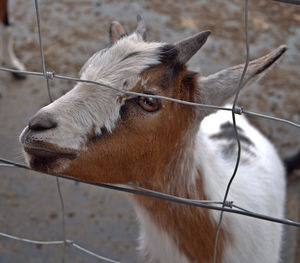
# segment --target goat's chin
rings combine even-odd
[[[29,135],[21,137],[21,141],[26,162],[31,169],[42,172],[52,174],[58,174],[62,173],[68,167],[70,162],[78,157],[79,153],[72,149],[58,147],[58,146],[50,143],[36,140],[32,139]]]
[[[58,174],[62,174],[69,166],[72,160],[66,156],[50,156],[36,155],[28,153],[24,151],[24,154],[27,165],[33,170],[49,174],[54,174],[54,175]]]

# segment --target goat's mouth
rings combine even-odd
[[[43,145],[24,145],[24,150],[26,154],[26,158],[29,165],[32,169],[43,172],[55,174],[57,173],[61,173],[63,169],[62,168],[66,166],[69,162],[77,158],[79,154],[77,152],[71,151],[64,149],[58,149],[50,147]]]
[[[24,146],[24,150],[26,153],[36,157],[45,158],[64,158],[72,160],[76,158],[78,155],[78,153],[65,151],[57,151],[59,150],[44,147],[28,146]]]

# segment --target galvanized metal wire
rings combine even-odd
[[[300,5],[300,0],[274,0],[272,1],[285,3],[291,4]]]
[[[232,108],[214,105],[196,103],[172,98],[163,96],[146,94],[142,93],[123,90],[116,87],[111,86],[101,82],[97,81],[86,80],[73,77],[64,76],[56,74],[53,72],[47,72],[46,79],[50,75],[52,79],[59,79],[85,83],[96,85],[108,88],[127,95],[138,96],[153,98],[174,102],[191,106],[201,107],[212,110],[218,110],[233,111],[237,114],[241,115],[243,114],[272,120],[280,122],[284,124],[298,128],[300,128],[300,124],[292,121],[264,114],[246,110],[242,107],[236,106],[233,110]],[[0,71],[4,71],[14,73],[18,73],[27,75],[38,76],[40,77],[45,75],[41,72],[23,71],[0,67]]]
[[[58,193],[61,205],[62,221],[62,232],[63,240],[53,241],[41,241],[23,238],[0,232],[0,237],[8,238],[32,244],[51,245],[58,245],[71,246],[87,254],[106,262],[120,262],[102,256],[91,251],[66,238],[64,210],[64,203],[59,181],[59,178],[62,178],[123,192],[155,198],[192,206],[221,211],[219,221],[218,228],[216,234],[214,248],[214,257],[213,262],[215,263],[217,254],[218,238],[221,227],[223,215],[224,212],[237,214],[282,224],[300,227],[300,222],[297,222],[285,219],[277,218],[253,212],[237,205],[232,201],[228,201],[227,198],[232,183],[236,175],[239,166],[241,153],[241,147],[236,123],[235,114],[243,114],[272,120],[298,128],[300,128],[300,124],[287,120],[267,115],[246,110],[242,107],[237,106],[239,94],[247,68],[249,61],[248,21],[248,1],[245,0],[245,21],[246,51],[246,59],[244,69],[239,82],[235,96],[232,108],[190,102],[162,96],[152,95],[129,91],[125,91],[109,85],[105,83],[81,79],[65,76],[58,75],[53,72],[47,72],[45,63],[40,22],[40,17],[38,4],[38,0],[34,0],[35,4],[40,51],[42,66],[42,72],[38,72],[22,71],[0,67],[0,70],[3,71],[35,76],[44,77],[46,80],[48,95],[51,103],[53,101],[50,88],[50,80],[55,78],[77,82],[83,82],[108,88],[127,95],[148,97],[160,99],[197,107],[201,107],[213,110],[222,110],[231,111],[238,150],[236,164],[231,178],[226,188],[223,201],[205,200],[192,200],[162,193],[129,184],[119,186],[100,183],[93,183],[63,175],[49,175],[56,176]],[[2,158],[0,158],[0,167],[16,167],[31,170],[26,165]],[[300,4],[299,0],[272,0],[279,2],[284,2],[292,4]],[[62,260],[64,262],[64,254]]]
[[[230,200],[225,207],[222,207],[223,202],[221,201],[197,200],[193,200],[163,193],[147,189],[129,184],[121,185],[116,185],[101,183],[90,182],[88,181],[64,175],[54,175],[43,173],[49,176],[53,176],[65,179],[96,186],[108,189],[127,193],[155,198],[177,203],[182,204],[215,210],[218,211],[222,211],[260,219],[292,226],[300,227],[300,222],[296,222],[291,220],[273,217],[253,212],[245,212],[249,210],[236,206],[237,210],[232,208],[236,205]],[[2,158],[0,158],[0,162],[24,169],[34,171],[26,165]],[[221,206],[213,205],[213,204],[218,204]]]
[[[234,110],[235,110],[240,92],[241,90],[243,81],[246,74],[249,63],[250,57],[249,43],[248,34],[248,0],[245,0],[245,6],[244,10],[245,18],[245,31],[246,53],[246,60],[242,74],[240,78],[234,99],[234,100],[232,108],[232,117],[234,132],[237,144],[237,157],[236,162],[233,173],[227,185],[223,200],[223,207],[225,206],[228,195],[233,181],[237,173],[239,167],[241,154],[241,143],[239,137],[238,129],[237,128],[235,114],[236,114]],[[217,259],[217,249],[219,237],[220,232],[223,219],[223,211],[221,211],[218,225],[215,238],[214,247],[213,259],[213,263],[216,263]]]
[[[74,247],[94,257],[104,261],[104,262],[119,263],[119,261],[116,261],[99,255],[89,250],[84,248],[73,241],[71,240],[67,240],[59,241],[61,240],[55,241],[43,241],[30,239],[18,237],[16,236],[3,233],[0,233],[1,238],[2,237],[11,239],[27,243],[31,244],[42,245],[66,245],[66,244]]]
[[[43,46],[41,30],[40,21],[39,8],[38,4],[38,0],[34,0],[35,4],[36,16],[38,31],[39,40],[40,54],[43,72],[44,76],[46,80],[46,85],[49,99],[50,103],[54,101],[51,95],[50,86],[50,81],[52,74],[49,74],[46,70],[46,66],[44,53]],[[56,177],[56,185],[60,203],[61,207],[62,223],[62,234],[63,240],[67,241],[66,240],[66,236],[65,217],[65,207],[63,197],[61,190],[59,179],[60,178]],[[65,262],[66,243],[64,244],[62,262],[63,263]]]

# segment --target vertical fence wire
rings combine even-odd
[[[39,40],[40,54],[43,72],[46,80],[46,84],[48,93],[48,98],[49,96],[50,103],[54,101],[51,95],[50,86],[50,81],[51,75],[47,74],[43,46],[41,30],[39,9],[38,0],[33,1],[35,4],[36,16],[38,32]],[[62,234],[63,240],[66,240],[66,236],[65,217],[65,208],[63,196],[61,190],[60,182],[58,177],[56,177],[56,185],[58,193],[58,195],[60,203],[62,220]],[[65,262],[66,244],[65,242],[63,248],[62,263],[64,263]]]
[[[236,116],[235,118],[236,111],[235,111],[239,95],[245,75],[246,74],[249,62],[250,54],[249,46],[248,31],[248,0],[245,0],[244,11],[245,38],[246,46],[246,59],[243,71],[239,81],[234,100],[232,108],[232,117],[234,132],[236,140],[237,146],[237,157],[236,162],[232,176],[229,181],[224,195],[223,204],[222,206],[225,207],[225,206],[230,189],[230,188],[235,177],[237,173],[240,162],[241,152],[241,143],[239,137],[236,121]],[[221,227],[223,219],[223,215],[224,213],[225,212],[221,211],[217,228],[214,245],[213,256],[213,263],[217,263],[217,249],[220,231],[221,231]]]

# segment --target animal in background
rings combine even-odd
[[[8,68],[13,69],[24,71],[25,67],[16,56],[14,51],[12,33],[13,27],[10,22],[9,18],[8,9],[8,0],[0,0],[0,64]],[[25,75],[18,73],[13,73],[13,75],[17,78],[25,78]]]

